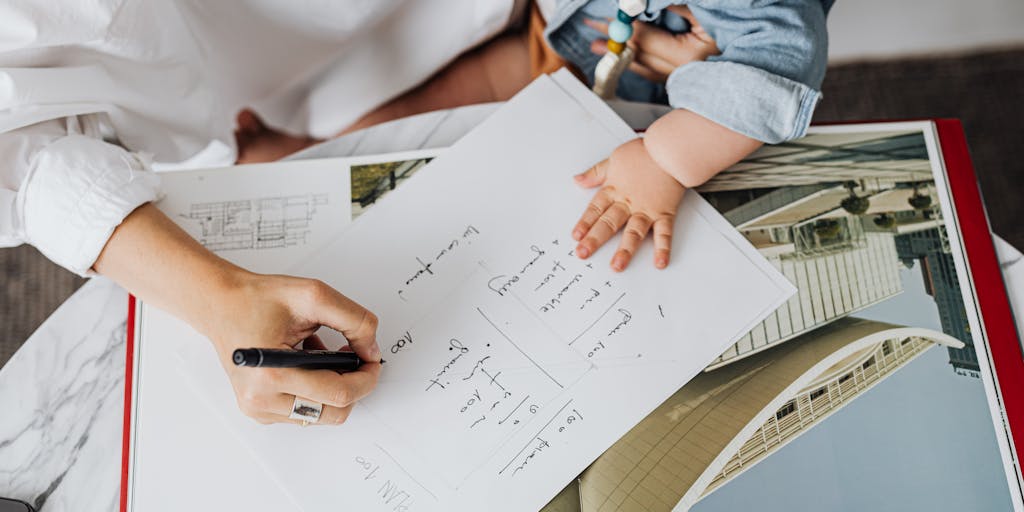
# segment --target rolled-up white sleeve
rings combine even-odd
[[[0,134],[0,205],[0,246],[14,246],[26,243],[33,245],[48,258],[71,271],[83,276],[92,274],[91,268],[114,230],[135,208],[159,197],[159,177],[150,170],[145,158],[97,138],[67,131],[60,119]]]

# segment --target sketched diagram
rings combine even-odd
[[[327,194],[304,194],[290,196],[231,201],[225,201],[191,204],[189,212],[180,215],[198,223],[201,230],[197,238],[201,244],[213,251],[230,250],[279,248],[306,243],[311,221],[317,212],[317,207],[328,204]]]

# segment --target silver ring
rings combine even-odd
[[[316,402],[305,400],[296,396],[294,400],[292,410],[289,416],[290,419],[311,423],[317,423],[322,413],[323,404]]]

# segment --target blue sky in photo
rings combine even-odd
[[[981,379],[955,375],[944,347],[935,346],[822,422],[698,503],[692,512],[709,512],[746,510],[783,511],[998,511],[1011,510],[1009,492]],[[900,269],[905,292],[854,316],[941,331],[937,309],[924,289],[919,263],[912,269]]]

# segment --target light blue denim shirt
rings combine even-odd
[[[667,103],[674,108],[687,109],[740,133],[767,143],[776,143],[804,136],[815,107],[821,97],[820,88],[827,64],[827,41],[826,16],[834,0],[691,0],[684,2],[665,0],[649,0],[647,10],[637,18],[678,34],[689,30],[688,22],[665,8],[674,4],[686,4],[705,30],[715,41],[721,53],[704,61],[687,63],[671,73],[666,84],[656,84],[628,71],[622,77],[616,93],[625,100]],[[584,18],[602,19],[615,17],[617,0],[560,0],[545,33],[552,48],[582,71],[592,83],[596,65],[600,57],[590,51],[591,41],[605,36],[582,23]]]

